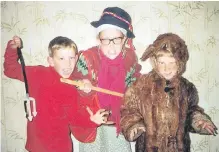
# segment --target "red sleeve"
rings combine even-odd
[[[7,47],[4,56],[4,74],[8,77],[13,79],[17,79],[21,81],[24,81],[21,65],[18,61],[17,49],[11,47],[10,44],[11,41],[9,41],[7,45]],[[43,68],[35,68],[38,66],[25,66],[25,69],[27,77],[28,82],[34,82],[39,79],[38,70]],[[43,66],[39,66],[37,67],[41,67]],[[33,83],[29,83],[31,84]]]
[[[90,120],[90,116],[88,112],[85,107],[81,107],[75,110],[74,111],[74,115],[73,113],[70,117],[70,125],[73,126],[77,127],[94,128],[98,127],[99,125]]]
[[[74,99],[75,103],[76,103],[72,110],[68,111],[74,114],[70,114],[70,124],[69,126],[71,131],[74,136],[78,141],[86,143],[93,142],[95,141],[97,130],[98,124],[96,124],[90,120],[90,116],[87,110],[86,111],[86,106],[89,106],[91,110],[95,112],[97,110],[95,110],[91,108],[92,102],[91,98],[87,97],[83,97],[75,95],[74,97],[78,96],[78,99]],[[88,98],[90,99],[85,99]],[[85,102],[87,103],[84,103]]]
[[[138,62],[138,58],[135,52],[132,52],[135,54],[133,56],[135,57],[131,57],[134,59],[134,63],[133,61],[134,65],[133,63],[135,71],[133,75],[134,78],[137,78],[141,76],[140,70],[141,72],[142,67]]]
[[[87,110],[87,108],[86,110],[87,105],[83,105],[79,104],[83,101],[80,100],[80,97],[76,89],[74,87],[74,90],[71,90],[71,97],[69,98],[65,98],[69,101],[71,101],[71,109],[68,110],[68,114],[69,121],[71,126],[80,127],[90,128],[94,128],[98,126],[99,125],[90,120],[90,115]],[[91,110],[93,111],[92,108]]]
[[[4,73],[7,77],[20,80],[23,81],[23,76],[21,66],[18,61],[17,49],[11,48],[10,43],[12,41],[9,41],[7,45],[7,46],[4,57],[5,61],[4,59]]]
[[[141,72],[141,68],[142,68],[140,64],[136,62],[135,68],[136,70],[133,76],[137,78],[139,78],[141,75],[140,70]]]

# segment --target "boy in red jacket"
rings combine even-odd
[[[88,107],[78,109],[78,93],[75,87],[64,83],[60,82],[60,77],[69,78],[73,71],[78,57],[78,52],[76,44],[69,38],[59,36],[51,40],[48,48],[49,52],[48,62],[50,66],[48,67],[38,65],[38,66],[25,66],[29,89],[30,96],[34,97],[36,101],[36,106],[37,116],[33,118],[33,121],[28,121],[27,126],[27,136],[26,149],[31,152],[72,152],[72,145],[69,126],[77,126],[90,129],[95,128],[106,121],[105,116],[109,113],[103,109],[98,110],[94,115]],[[24,81],[21,65],[18,62],[17,48],[21,48],[21,39],[15,35],[8,43],[4,57],[5,58],[4,65],[4,73],[7,77]]]

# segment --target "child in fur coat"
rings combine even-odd
[[[217,129],[210,118],[198,104],[199,99],[197,90],[193,83],[190,82],[182,76],[186,69],[186,64],[189,58],[189,55],[187,47],[183,39],[181,39],[177,34],[167,33],[158,36],[154,43],[148,46],[141,59],[143,62],[150,57],[153,70],[147,74],[141,76],[126,92],[124,98],[124,104],[121,109],[121,126],[123,134],[128,141],[136,141],[136,152],[190,152],[190,141],[189,132],[199,133],[200,134],[213,135],[217,134]]]

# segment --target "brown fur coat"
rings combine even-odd
[[[198,127],[196,122],[200,120],[205,120],[212,123],[210,117],[205,114],[202,108],[198,107],[198,93],[195,86],[181,75],[185,70],[186,63],[188,59],[188,51],[184,41],[174,34],[168,34],[164,35],[161,35],[153,45],[149,46],[146,52],[143,56],[143,61],[149,57],[153,57],[153,53],[160,47],[167,49],[173,53],[179,64],[179,68],[178,75],[169,81],[166,80],[158,74],[156,70],[152,70],[149,74],[142,75],[126,92],[124,98],[124,104],[121,108],[121,124],[122,131],[126,139],[130,141],[136,140],[136,152],[190,152],[190,141],[189,132],[194,132],[202,134],[208,134],[205,130]],[[133,128],[144,127],[146,131],[142,134],[142,130],[138,130],[138,132],[133,139],[130,138],[130,134]]]

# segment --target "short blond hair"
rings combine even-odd
[[[58,50],[65,48],[69,48],[74,50],[76,55],[78,54],[78,49],[76,43],[72,40],[66,37],[59,36],[57,37],[56,37],[52,40],[50,42],[48,48],[50,58],[51,57],[53,57],[55,51]]]

